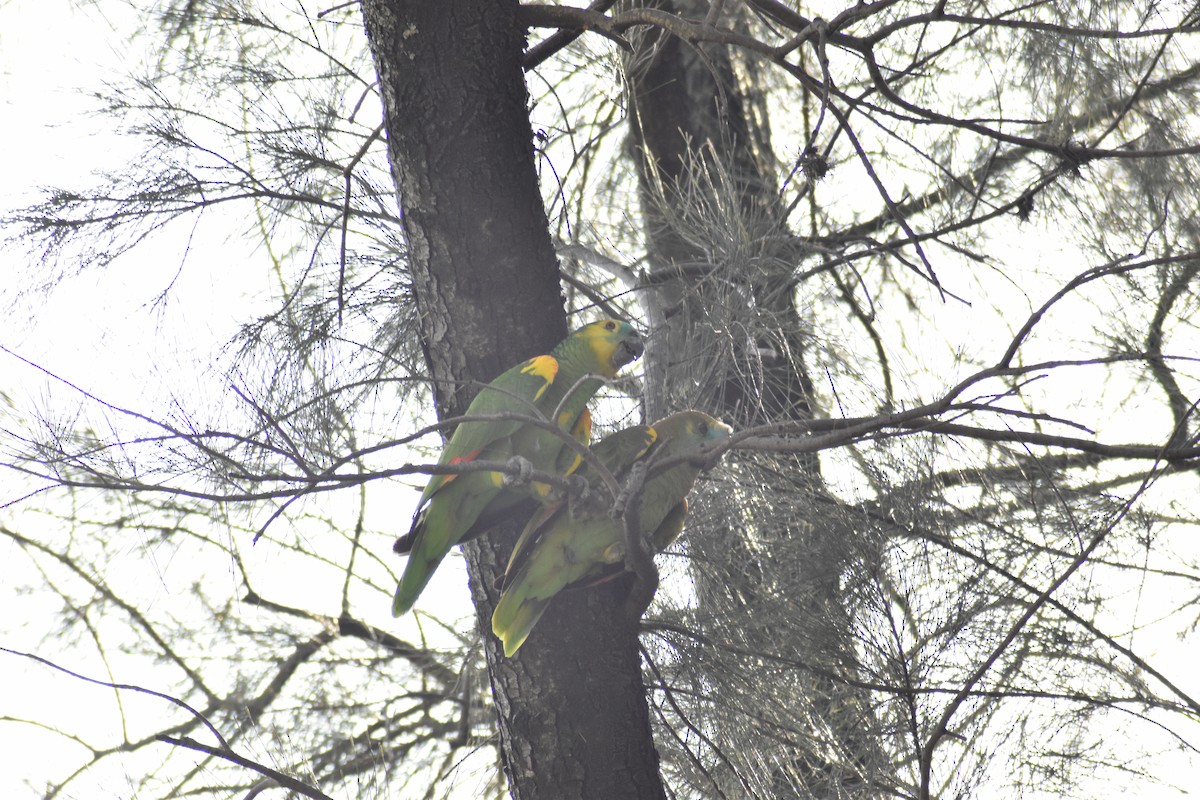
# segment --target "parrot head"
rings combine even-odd
[[[611,378],[624,366],[640,357],[645,349],[640,336],[635,328],[627,322],[609,319],[591,323],[575,331],[569,339],[583,342],[595,361],[595,371],[607,378]]]
[[[729,426],[701,411],[687,410],[670,415],[656,422],[651,426],[657,435],[657,440],[664,444],[664,448],[674,453],[705,444],[716,442],[728,438],[733,432]]]

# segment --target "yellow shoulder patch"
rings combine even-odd
[[[658,431],[653,427],[647,427],[645,430],[645,439],[640,451],[636,455],[637,460],[643,458],[655,443],[659,437]]]
[[[550,355],[542,355],[529,359],[521,369],[521,373],[534,375],[542,379],[544,383],[542,387],[538,389],[534,396],[535,401],[539,399],[556,377],[559,367],[557,359]]]
[[[612,544],[602,550],[599,559],[602,563],[611,564],[617,563],[623,560],[624,556],[624,544],[623,540]]]

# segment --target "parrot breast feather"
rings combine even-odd
[[[597,458],[619,481],[624,477],[635,462],[647,453],[656,440],[657,435],[653,428],[646,426],[632,426],[609,435],[590,448]],[[567,512],[567,499],[557,503],[544,505],[529,521],[517,541],[507,564],[504,576],[499,583],[500,588],[509,585],[537,546],[543,532],[555,524],[560,516]],[[576,473],[595,481],[600,480],[585,460]]]

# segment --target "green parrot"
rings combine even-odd
[[[590,416],[585,406],[604,381],[644,352],[638,332],[628,323],[611,319],[595,322],[576,330],[548,354],[537,356],[509,369],[483,388],[468,407],[466,415],[484,415],[511,412],[548,417],[558,413],[557,423],[586,445],[590,437]],[[480,533],[529,495],[505,488],[501,472],[471,472],[432,476],[419,501],[411,530],[397,545],[409,548],[409,558],[395,594],[392,615],[399,616],[410,610],[442,559],[456,543]],[[580,459],[556,434],[519,422],[491,421],[458,424],[439,458],[439,464],[449,465],[476,460],[504,462],[517,455],[527,459],[536,470],[567,475],[577,467]],[[545,497],[551,486],[532,484],[533,494]]]
[[[458,540],[459,544],[469,541],[489,530],[506,517],[528,519],[537,509],[540,503],[545,499],[546,491],[542,484],[535,484],[533,496],[524,496],[502,491],[483,511],[469,530]],[[572,474],[582,460],[570,447],[562,446],[553,472],[564,476]],[[585,446],[590,445],[592,414],[585,407],[571,432],[572,437]],[[397,554],[408,555],[412,549],[416,533],[420,531],[415,524],[413,529],[397,538],[392,549]]]
[[[511,657],[522,644],[554,596],[567,587],[598,583],[620,572],[624,556],[624,522],[610,518],[606,508],[576,509],[572,515],[565,502],[545,506],[530,520],[514,548],[502,582],[502,594],[492,616],[493,631],[503,642],[506,656]],[[592,447],[599,460],[621,481],[638,461],[652,466],[653,462],[730,436],[730,427],[699,411],[689,410],[670,415],[649,427],[639,426],[619,431]],[[681,533],[687,512],[687,497],[702,467],[684,461],[646,481],[641,497],[640,518],[642,533],[656,553],[666,548]],[[586,466],[578,474],[588,475]]]

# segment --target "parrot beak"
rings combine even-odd
[[[713,422],[710,426],[710,430],[707,439],[711,442],[719,441],[730,437],[734,430],[728,425],[718,420]]]
[[[644,346],[639,335],[635,332],[619,342],[613,354],[613,364],[617,369],[639,358],[644,353]]]
[[[706,450],[716,443],[728,438],[732,435],[733,429],[728,425],[718,420],[715,420],[709,424],[709,432],[704,443],[704,449]],[[708,475],[717,464],[720,458],[710,458],[701,469],[701,474]]]

